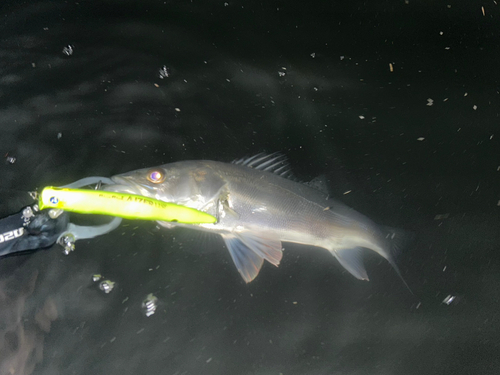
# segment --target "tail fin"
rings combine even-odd
[[[401,250],[408,243],[412,236],[403,231],[390,228],[384,228],[387,234],[385,240],[382,234],[376,240],[371,238],[371,241],[362,241],[356,245],[343,248],[330,249],[329,251],[334,255],[342,266],[354,276],[361,280],[369,280],[362,260],[362,256],[363,248],[368,248],[376,252],[387,260],[394,269],[412,295],[414,294],[409,286],[404,279],[396,262],[397,255]]]
[[[386,240],[389,251],[389,253],[384,256],[394,269],[406,287],[413,296],[414,294],[402,275],[399,268],[396,263],[397,256],[399,255],[402,249],[406,247],[413,237],[413,235],[408,232],[402,230],[391,228],[385,228],[386,234]]]

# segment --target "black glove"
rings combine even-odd
[[[69,214],[65,212],[59,212],[59,215],[48,215],[51,210],[35,211],[28,205],[19,213],[0,219],[0,256],[3,256],[28,250],[34,250],[51,246],[56,242],[61,233],[65,231],[69,223]]]

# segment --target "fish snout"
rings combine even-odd
[[[142,195],[140,188],[134,182],[130,180],[125,176],[114,176],[110,178],[113,184],[109,184],[104,186],[104,190],[109,191],[124,193]]]

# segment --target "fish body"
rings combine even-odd
[[[217,223],[189,225],[169,222],[158,222],[168,228],[180,226],[216,233],[222,236],[236,266],[245,281],[250,282],[258,275],[264,260],[278,267],[282,257],[282,241],[324,248],[334,255],[349,272],[359,279],[369,280],[362,262],[361,253],[363,248],[371,249],[385,258],[400,274],[392,256],[392,250],[395,246],[395,241],[368,218],[341,203],[329,198],[327,194],[308,185],[291,179],[291,173],[285,157],[281,154],[259,155],[250,158],[237,160],[232,163],[202,160],[198,161],[184,161],[128,172],[111,178],[115,185],[109,186],[109,190],[141,195],[194,208],[217,217]]]

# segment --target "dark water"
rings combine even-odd
[[[105,176],[178,160],[207,159],[226,161],[254,153],[281,151],[287,155],[297,176],[304,181],[325,173],[333,195],[383,225],[403,228],[415,236],[397,261],[416,296],[411,296],[386,262],[367,252],[366,263],[371,282],[361,282],[348,275],[326,251],[287,244],[280,269],[265,265],[258,278],[248,286],[242,281],[221,241],[179,231],[157,230],[152,223],[128,222],[106,236],[77,243],[76,251],[66,257],[57,246],[50,250],[0,261],[0,374],[431,374],[497,374],[500,361],[498,306],[500,295],[499,243],[500,166],[499,91],[499,6],[494,3],[390,1],[363,2],[209,1],[142,1],[76,1],[3,2],[1,7],[0,52],[0,155],[16,157],[15,163],[0,163],[0,209],[4,216],[21,208],[25,191],[66,183],[91,175]],[[150,292],[160,300],[156,314],[146,318],[140,304]],[[97,273],[116,283],[111,293],[105,295],[91,279]],[[168,67],[169,77],[159,78],[161,67]],[[70,44],[73,53],[68,56],[62,50]]]

